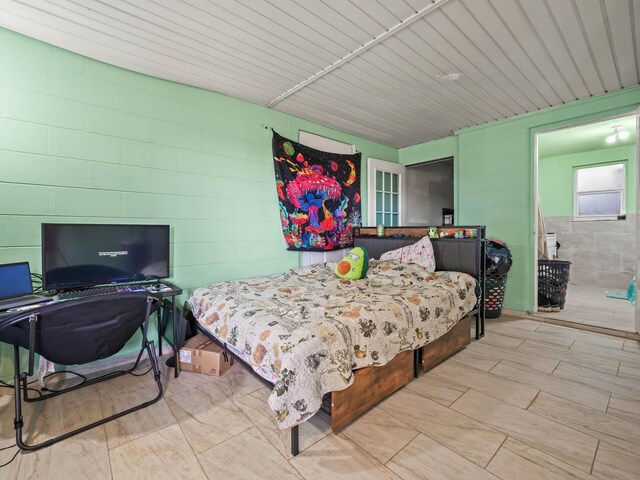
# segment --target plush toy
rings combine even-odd
[[[367,250],[361,247],[355,247],[340,261],[336,267],[334,272],[338,277],[346,279],[360,279],[366,276],[369,262],[369,256]]]

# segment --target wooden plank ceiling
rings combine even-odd
[[[395,147],[401,147],[447,136],[458,129],[637,85],[640,77],[638,26],[640,22],[640,0],[191,0],[3,0],[0,4],[0,25],[46,42],[127,69],[215,91],[263,105]]]

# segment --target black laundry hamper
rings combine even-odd
[[[501,275],[497,274],[487,274],[485,282],[485,318],[496,318],[500,317],[503,304],[507,278],[507,273]]]
[[[485,287],[485,318],[498,318],[501,314],[504,299],[507,280],[507,274],[511,267],[512,263],[512,258],[510,250],[505,243],[499,240],[488,240],[486,244],[486,264]]]
[[[565,305],[567,289],[569,279],[571,262],[559,260],[538,260],[538,307],[546,309],[563,309]]]

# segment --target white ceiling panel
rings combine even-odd
[[[426,21],[408,27],[415,35],[423,39],[448,60],[454,69],[450,73],[460,73],[464,78],[468,78],[481,89],[485,91],[505,107],[506,112],[505,117],[526,112],[528,109],[521,105],[522,99],[516,99],[493,80],[497,69],[488,62],[483,62],[482,58],[473,57],[478,51],[476,47],[469,51],[461,50],[459,45],[452,44],[434,27]],[[440,30],[446,30],[447,27],[441,27]],[[533,104],[528,108],[536,108]]]
[[[364,2],[337,0],[322,0],[320,1],[340,15],[348,19],[352,23],[358,26],[368,33],[371,38],[375,38],[388,29],[399,23],[399,20],[383,7],[374,0]],[[430,2],[424,2],[425,4]]]
[[[496,53],[486,49],[484,45],[476,45],[471,38],[470,32],[466,31],[467,27],[463,24],[458,24],[452,21],[450,16],[439,10],[424,22],[440,34],[442,45],[438,48],[444,48],[446,44],[462,55],[466,64],[462,63],[461,71],[463,75],[467,68],[471,68],[479,73],[486,80],[482,82],[487,88],[491,88],[495,92],[494,94],[513,105],[517,112],[533,110],[537,107],[534,101],[526,94],[520,88],[509,75],[508,72],[501,71],[499,66],[494,60]]]
[[[616,25],[615,29],[609,28],[610,36],[614,57],[622,85],[626,86],[638,84],[638,72],[633,62],[629,62],[626,57],[630,53],[625,46],[634,44],[633,12],[633,8],[625,8],[624,2],[617,0],[605,0],[605,7],[604,11],[607,17],[607,25]],[[637,6],[639,2],[635,2]]]
[[[319,29],[327,35],[334,36],[336,31],[340,32],[339,35],[348,37],[353,41],[355,45],[349,47],[354,50],[360,46],[368,42],[372,37],[360,24],[357,20],[353,22],[322,2],[310,2],[307,0],[293,0],[291,1],[299,7],[290,8],[289,2],[285,0],[279,0],[278,4],[283,9],[289,12],[297,18],[303,18],[308,17],[309,21],[315,25],[319,24],[323,25]]]
[[[539,109],[567,101],[575,100],[575,97],[559,73],[559,70],[542,41],[541,34],[534,26],[522,5],[528,3],[517,0],[507,2],[494,0],[492,4],[496,13],[501,19],[504,25],[509,26],[516,42],[521,46],[523,53],[535,67],[537,74],[530,82],[543,94],[547,104],[538,104]],[[536,9],[544,8],[543,2],[537,2]],[[533,6],[529,2],[529,7]],[[499,8],[494,7],[499,4]]]
[[[615,59],[611,40],[611,36],[608,24],[604,15],[604,2],[601,0],[574,0],[577,9],[579,21],[582,23],[583,32],[586,37],[598,71],[603,82],[606,91],[611,91],[621,89],[622,85]]]
[[[427,85],[439,84],[445,88],[460,93],[466,100],[468,105],[488,113],[494,119],[512,115],[514,112],[510,111],[506,106],[472,80],[472,75],[468,74],[458,81],[448,81],[446,75],[452,72],[459,72],[460,68],[451,63],[450,57],[436,49],[424,38],[409,28],[400,32],[386,42],[388,47],[396,51],[402,59],[424,69],[426,76],[435,80]]]
[[[504,21],[501,16],[504,12],[499,12],[487,1],[469,2],[469,7],[461,2],[451,4],[442,12],[447,14],[450,20],[455,17],[456,23],[469,39],[486,57],[489,62],[510,81],[503,85],[527,98],[536,107],[540,108],[560,101],[558,95],[549,85],[531,60],[529,53],[522,45],[520,38],[525,32],[520,31],[516,34],[508,27],[513,23]],[[485,25],[491,25],[491,30],[486,30]],[[511,7],[517,8],[515,3],[510,3]]]
[[[423,8],[426,4],[431,3],[435,3],[438,1],[436,0],[431,0],[427,1],[421,0],[405,0],[405,4],[406,3],[416,12]]]
[[[404,125],[416,122],[421,122],[431,126],[431,128],[441,129],[442,133],[446,133],[448,128],[442,126],[437,119],[424,119],[424,114],[417,108],[406,108],[410,103],[405,96],[396,103],[389,101],[387,96],[383,94],[363,93],[363,85],[352,83],[341,78],[343,71],[333,73],[320,80],[308,89],[304,89],[302,93],[308,93],[318,98],[323,102],[335,105],[335,114],[351,114],[353,109],[359,109],[363,112],[357,112],[358,116],[363,116],[362,122],[368,117],[373,124],[385,125],[386,130],[400,131]],[[341,90],[340,95],[335,95],[336,84],[340,84]],[[348,111],[346,107],[350,107]]]
[[[152,39],[157,39],[161,45],[168,45],[180,51],[196,57],[202,61],[216,65],[223,63],[242,66],[242,73],[266,70],[289,83],[302,75],[314,73],[312,69],[306,71],[300,68],[294,70],[281,68],[265,60],[261,55],[262,51],[249,43],[236,43],[231,51],[231,44],[226,35],[202,23],[194,21],[165,6],[153,1],[145,0],[132,2],[124,0],[112,0],[107,3],[94,2],[87,14],[91,14],[92,18],[102,18],[109,24],[119,28],[133,30],[139,35]],[[51,0],[58,4],[78,3],[78,0]]]
[[[545,2],[551,12],[549,20],[556,23],[559,31],[565,41],[563,46],[567,49],[571,57],[576,68],[584,82],[590,95],[594,95],[605,90],[605,88],[598,70],[597,70],[594,58],[584,32],[584,27],[578,15],[574,0],[553,0]],[[560,50],[558,46],[555,50]]]
[[[442,82],[435,76],[433,66],[427,64],[422,56],[401,42],[395,42],[393,38],[363,54],[361,58],[366,59],[367,55],[373,57],[372,66],[385,61],[394,68],[389,72],[398,82],[407,86],[417,98],[431,100],[444,107],[447,112],[458,117],[458,121],[476,123],[483,123],[491,120],[492,116],[482,109],[467,103],[471,99],[462,88],[461,82]]]
[[[550,63],[547,67],[551,66],[558,76],[554,76],[556,82],[560,83],[558,91],[565,102],[585,97],[589,95],[587,87],[570,53],[567,43],[557,22],[551,11],[548,0],[535,4],[528,2],[520,2],[521,6],[530,23],[532,29],[544,49]]]
[[[184,65],[200,71],[206,79],[211,75],[219,75],[235,82],[237,78],[242,78],[241,82],[259,90],[261,86],[273,92],[278,92],[292,82],[278,72],[268,78],[257,78],[253,75],[261,74],[263,67],[254,66],[238,60],[230,54],[216,50],[203,51],[200,46],[188,45],[178,36],[169,31],[154,32],[147,29],[146,25],[110,6],[97,2],[81,16],[73,10],[76,2],[65,0],[33,0],[32,4],[37,7],[47,3],[49,10],[60,17],[77,24],[81,23],[94,31],[130,45],[137,51],[146,51],[159,53],[166,56],[169,63],[180,61]],[[222,72],[217,66],[222,63],[226,64],[226,71]]]
[[[552,99],[557,99],[557,94],[550,88],[523,46],[518,36],[503,19],[499,13],[488,0],[481,0],[476,2],[471,2],[467,5],[460,3],[455,5],[470,26],[470,34],[475,36],[474,42],[483,46],[484,51],[491,52],[499,68],[516,82],[536,106],[552,104]],[[491,30],[485,30],[478,25],[492,25]]]
[[[638,43],[640,0],[366,0],[77,0],[3,0],[0,4],[0,25],[46,42],[127,69],[215,91],[264,105],[392,146],[400,147],[444,137],[459,129],[635,85],[640,82],[640,47]]]
[[[443,126],[450,130],[461,122],[469,122],[468,118],[450,109],[452,104],[442,100],[431,92],[427,95],[423,95],[419,85],[409,85],[408,76],[392,71],[379,70],[376,60],[382,58],[369,51],[339,71],[333,73],[337,76],[341,76],[346,72],[350,77],[358,80],[357,85],[368,84],[367,90],[374,92],[380,101],[394,97],[393,103],[399,105],[396,109],[400,115],[408,116],[410,113],[419,118],[424,118],[424,111],[432,111],[437,114],[428,120]]]

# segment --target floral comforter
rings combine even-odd
[[[194,315],[201,325],[249,362],[258,373],[275,384],[268,401],[276,416],[279,427],[284,429],[303,422],[319,410],[324,393],[345,389],[353,383],[353,370],[372,365],[384,365],[401,351],[418,348],[442,336],[476,305],[476,280],[467,274],[452,272],[428,273],[419,266],[392,261],[383,262],[372,260],[366,278],[359,280],[342,280],[333,274],[334,264],[315,265],[271,276],[214,284],[197,289],[189,300]]]

